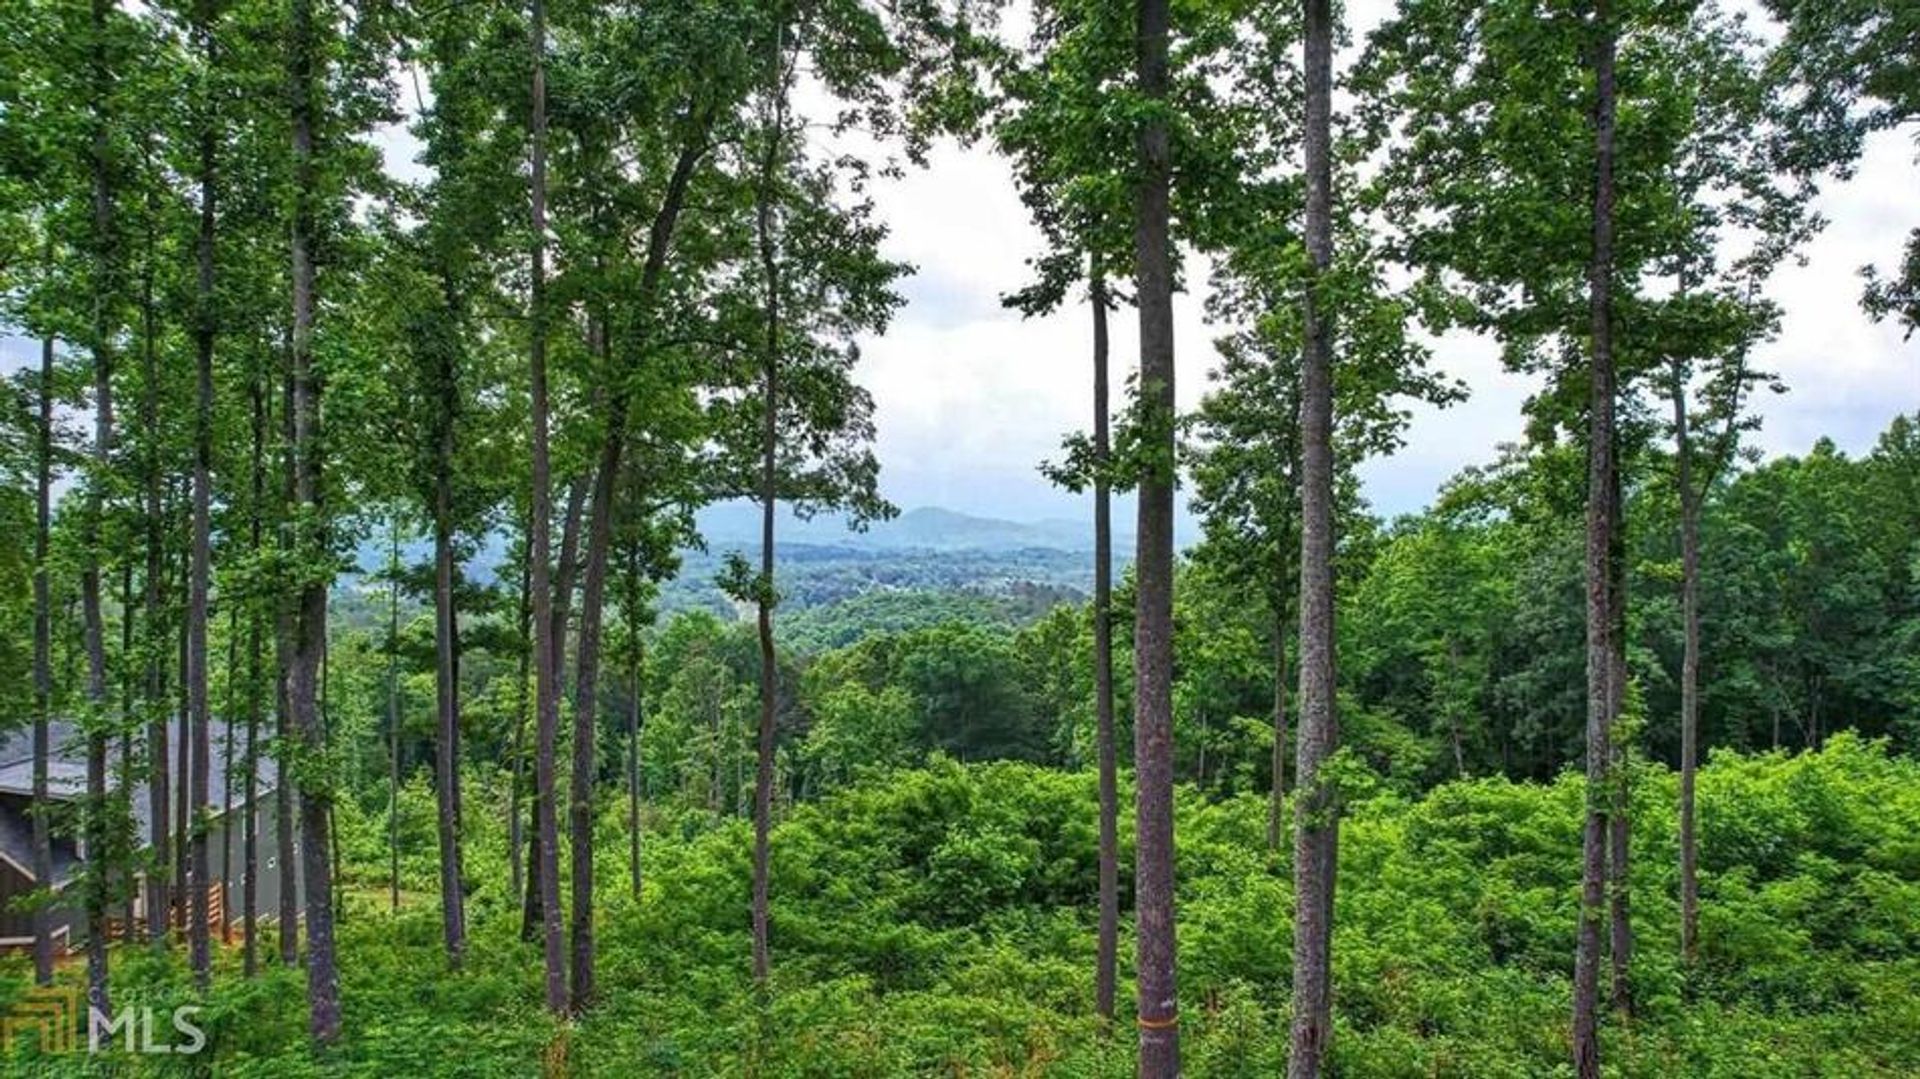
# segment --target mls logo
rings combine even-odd
[[[172,1009],[169,1030],[160,1026],[155,1009],[127,1007],[110,1016],[85,1006],[81,991],[76,988],[37,987],[29,991],[0,1018],[0,1054],[11,1054],[30,1038],[44,1054],[68,1054],[79,1050],[82,1015],[86,1026],[85,1052],[91,1054],[114,1050],[116,1038],[128,1054],[197,1054],[207,1045],[204,1031],[193,1021],[200,1008],[188,1004]]]

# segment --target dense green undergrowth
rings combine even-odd
[[[350,821],[349,867],[362,876],[344,915],[340,953],[347,1037],[323,1060],[305,1048],[303,974],[279,969],[246,984],[227,953],[201,1020],[212,1040],[198,1058],[37,1058],[22,1050],[7,1062],[11,1074],[205,1074],[240,1076],[528,1076],[550,1066],[580,1076],[1132,1075],[1128,1017],[1104,1040],[1093,1018],[1094,777],[1018,764],[938,765],[883,775],[788,813],[775,834],[774,992],[764,1009],[748,989],[748,826],[667,810],[648,814],[643,901],[628,896],[619,809],[610,803],[604,831],[601,998],[585,1018],[564,1028],[541,1013],[537,949],[520,941],[497,829],[470,819],[473,939],[465,972],[446,973],[432,894],[418,891],[393,915],[378,889],[378,822]],[[1608,1072],[1625,1076],[1895,1076],[1920,1074],[1920,764],[1843,735],[1815,755],[1716,756],[1701,774],[1703,905],[1701,966],[1685,978],[1676,957],[1674,777],[1657,767],[1634,773],[1635,1017],[1606,1029]],[[1348,1076],[1522,1076],[1570,1074],[1566,1027],[1577,892],[1579,781],[1570,775],[1549,786],[1488,779],[1451,782],[1414,801],[1359,781],[1342,834],[1336,945],[1337,1069]],[[1292,897],[1287,854],[1264,849],[1265,803],[1250,796],[1211,804],[1189,796],[1179,805],[1180,963],[1185,1059],[1194,1076],[1275,1076],[1284,1067]],[[123,949],[115,953],[119,1002],[188,1000],[182,964]],[[8,1002],[25,989],[24,969],[12,961],[0,982]]]

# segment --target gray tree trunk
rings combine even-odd
[[[46,810],[49,805],[50,722],[52,717],[51,612],[49,561],[55,342],[50,334],[43,340],[38,388],[38,413],[36,463],[36,528],[34,544],[34,658],[33,677],[35,701],[32,753],[32,823],[33,867],[36,880],[43,883],[53,880],[51,829]],[[41,986],[52,985],[54,957],[50,911],[36,906],[33,917],[35,984]]]
[[[195,335],[196,403],[193,428],[194,462],[192,478],[189,594],[187,615],[190,761],[189,901],[188,944],[195,985],[204,993],[211,981],[208,823],[210,780],[210,727],[208,642],[212,431],[214,403],[213,369],[217,324],[214,289],[215,284],[217,116],[212,112],[214,95],[208,92],[199,126],[199,212]],[[194,28],[200,40],[207,78],[212,78],[217,55],[211,0],[195,0]]]
[[[434,496],[436,694],[437,729],[435,758],[441,899],[444,943],[450,968],[461,969],[467,944],[463,884],[463,866],[459,825],[460,782],[459,753],[460,715],[457,661],[458,633],[452,514],[453,423],[449,415],[443,418],[437,456]],[[451,386],[452,371],[444,372],[443,385]]]
[[[546,17],[544,0],[531,0],[530,36],[532,99],[530,192],[532,225],[530,312],[530,359],[532,430],[531,550],[536,641],[537,728],[536,749],[536,840],[539,845],[532,875],[537,883],[545,970],[545,997],[548,1010],[560,1016],[568,1012],[568,990],[560,915],[557,849],[556,746],[559,720],[558,637],[551,622],[553,594],[549,580],[550,485],[549,414],[547,377],[546,244]]]
[[[101,521],[113,447],[111,295],[116,286],[113,198],[109,177],[109,123],[107,97],[112,78],[106,47],[111,0],[93,0],[90,53],[93,93],[92,178],[95,275],[91,329],[95,387],[94,474],[88,478],[82,551],[81,580],[84,646],[87,659],[87,697],[93,712],[87,725],[86,801],[83,833],[88,863],[84,894],[87,929],[88,1004],[101,1014],[111,1014],[108,989],[107,910],[109,883],[106,783],[108,694],[101,589]]]
[[[1093,634],[1099,810],[1098,917],[1096,977],[1096,1011],[1103,1024],[1112,1024],[1116,1005],[1119,908],[1118,879],[1118,805],[1117,760],[1112,659],[1112,548],[1110,454],[1109,354],[1108,297],[1104,272],[1096,255],[1089,272],[1093,324],[1094,558]]]
[[[321,386],[312,369],[313,325],[317,301],[312,250],[317,182],[314,154],[316,52],[312,0],[293,0],[290,24],[289,71],[294,170],[291,274],[293,307],[291,350],[294,497],[300,512],[308,516],[297,548],[316,558],[326,549],[325,526],[319,522],[323,504],[321,472]],[[331,860],[331,793],[324,781],[296,774],[306,901],[309,1029],[315,1043],[326,1046],[339,1038],[340,1020],[334,937],[333,871]],[[303,765],[324,755],[326,734],[319,704],[321,666],[326,646],[327,584],[321,579],[305,581],[298,593],[288,684],[289,727]]]
[[[1304,33],[1306,202],[1305,237],[1312,268],[1305,304],[1301,394],[1302,472],[1302,521],[1300,663],[1300,718],[1297,749],[1293,1003],[1288,1074],[1293,1079],[1319,1077],[1331,1033],[1330,951],[1337,856],[1338,794],[1325,785],[1319,770],[1339,744],[1335,706],[1334,551],[1332,429],[1332,319],[1316,292],[1332,261],[1331,92],[1332,11],[1329,0],[1306,0]]]
[[[1591,263],[1589,267],[1591,349],[1585,561],[1587,694],[1585,815],[1583,829],[1581,905],[1576,949],[1572,1029],[1573,1060],[1579,1079],[1598,1079],[1601,1070],[1598,1031],[1598,985],[1601,956],[1601,922],[1605,915],[1611,765],[1610,730],[1613,671],[1611,560],[1613,528],[1611,485],[1613,472],[1615,383],[1612,337],[1614,98],[1614,32],[1610,0],[1595,0],[1594,13],[1599,35],[1592,59],[1596,88],[1593,118],[1595,144]]]
[[[1153,461],[1140,477],[1137,497],[1135,664],[1137,1020],[1139,1027],[1139,1074],[1145,1079],[1177,1076],[1180,1070],[1176,961],[1173,786],[1172,653],[1175,372],[1170,224],[1171,165],[1168,123],[1157,115],[1142,125],[1136,142],[1141,171],[1136,193],[1135,250],[1140,353],[1139,374],[1141,423]],[[1168,0],[1137,0],[1137,83],[1143,98],[1164,104],[1168,98]]]
[[[1678,492],[1681,515],[1683,650],[1681,673],[1681,752],[1679,790],[1679,813],[1681,944],[1683,963],[1690,969],[1697,961],[1699,889],[1697,875],[1697,847],[1695,821],[1695,794],[1698,753],[1700,618],[1699,578],[1700,574],[1699,499],[1693,474],[1693,453],[1683,372],[1676,367],[1672,395]]]

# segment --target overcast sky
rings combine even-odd
[[[1077,499],[1047,487],[1034,471],[1035,463],[1054,454],[1062,432],[1087,427],[1090,408],[1089,314],[1082,305],[1043,319],[1026,320],[999,307],[996,297],[1026,282],[1025,260],[1039,250],[1004,161],[987,150],[945,147],[927,167],[878,190],[878,203],[893,232],[887,250],[919,268],[904,289],[909,301],[887,336],[866,343],[862,378],[878,402],[885,493],[902,505],[938,504],[970,512],[1052,517],[1079,512]],[[1874,325],[1860,309],[1858,268],[1872,261],[1887,269],[1897,261],[1907,232],[1920,223],[1920,170],[1908,133],[1884,133],[1871,140],[1854,179],[1827,187],[1818,205],[1831,224],[1805,251],[1807,265],[1782,267],[1769,288],[1786,313],[1781,335],[1757,351],[1756,366],[1779,373],[1791,392],[1759,401],[1765,424],[1753,440],[1767,454],[1802,453],[1823,434],[1850,452],[1864,451],[1895,414],[1920,408],[1920,336],[1908,343],[1891,323]],[[1417,409],[1403,451],[1363,467],[1366,495],[1379,512],[1393,514],[1420,509],[1461,466],[1489,461],[1497,444],[1522,435],[1521,406],[1536,380],[1502,371],[1493,343],[1463,333],[1435,342],[1434,365],[1471,387],[1471,399],[1445,410]],[[1203,295],[1176,296],[1177,389],[1182,406],[1191,407],[1205,390],[1217,332],[1201,318]],[[1113,316],[1115,364],[1130,368],[1137,359],[1134,314],[1126,309]],[[1388,5],[1359,0],[1349,5],[1358,40]]]
[[[934,504],[972,513],[1024,518],[1079,515],[1082,501],[1050,487],[1035,472],[1036,463],[1055,454],[1061,434],[1088,425],[1090,372],[1088,312],[1078,305],[1046,318],[1026,320],[1000,307],[998,297],[1027,281],[1027,261],[1039,248],[1004,161],[985,148],[935,150],[927,167],[876,185],[875,197],[890,231],[886,252],[917,267],[903,289],[908,301],[886,335],[865,341],[859,377],[876,399],[884,493],[903,508]],[[1831,436],[1848,452],[1864,452],[1894,414],[1920,409],[1920,339],[1906,342],[1893,324],[1873,324],[1859,308],[1859,267],[1870,262],[1891,268],[1909,230],[1920,224],[1920,170],[1909,133],[1884,133],[1872,139],[1853,179],[1826,188],[1818,205],[1831,224],[1805,251],[1807,265],[1782,267],[1769,289],[1786,313],[1781,336],[1759,349],[1756,365],[1781,375],[1791,392],[1759,401],[1765,424],[1753,440],[1767,454],[1804,452],[1816,437]],[[1491,342],[1460,334],[1435,342],[1434,365],[1470,386],[1472,398],[1447,410],[1417,409],[1401,453],[1363,466],[1365,491],[1377,511],[1392,514],[1419,509],[1461,466],[1490,460],[1497,444],[1521,435],[1520,406],[1535,382],[1501,370]],[[1201,319],[1202,295],[1176,296],[1177,387],[1182,406],[1192,407],[1204,391],[1217,331]],[[1133,312],[1124,309],[1112,318],[1116,387],[1137,358]],[[387,131],[378,140],[395,172],[414,173],[412,139]],[[0,372],[37,360],[32,342],[0,337]],[[1380,16],[1380,0],[1359,0],[1351,5],[1357,38]]]

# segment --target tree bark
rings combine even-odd
[[[277,917],[277,936],[281,964],[290,967],[296,965],[299,933],[295,835],[298,824],[295,807],[291,715],[291,675],[293,663],[294,607],[289,596],[276,596],[276,706],[274,743],[276,764],[276,857],[279,874],[279,897]],[[282,380],[282,421],[283,454],[281,543],[283,551],[292,549],[295,500],[293,454],[293,400],[290,362]]]
[[[143,703],[147,716],[150,868],[145,890],[148,938],[158,952],[168,948],[172,913],[172,850],[170,736],[163,656],[166,645],[166,621],[163,617],[165,565],[164,517],[159,436],[159,372],[156,348],[144,349],[142,390],[138,419],[146,438],[142,462],[145,488],[144,524],[146,560],[143,583],[146,625],[144,630],[145,680]]]
[[[50,553],[53,405],[53,384],[56,344],[50,334],[42,342],[38,389],[38,415],[36,461],[36,528],[34,544],[34,658],[33,677],[35,700],[32,753],[32,818],[33,867],[36,880],[43,885],[53,881],[49,787],[52,705]],[[54,958],[50,910],[36,906],[33,917],[35,985],[52,985]]]
[[[777,660],[773,632],[778,430],[781,350],[780,338],[781,294],[780,264],[774,232],[774,177],[785,136],[786,86],[784,68],[784,24],[775,35],[775,98],[756,206],[756,236],[765,289],[760,495],[761,525],[760,573],[755,588],[759,658],[759,712],[754,800],[754,837],[751,911],[753,980],[759,993],[766,994],[770,974],[770,839],[776,736]]]
[[[194,462],[191,497],[190,577],[188,605],[188,659],[191,823],[188,880],[190,910],[188,932],[190,962],[196,986],[205,993],[211,981],[208,825],[210,778],[210,714],[208,688],[208,596],[210,584],[210,521],[212,434],[214,401],[213,368],[217,327],[214,295],[216,224],[215,172],[217,147],[213,94],[208,86],[201,108],[198,155],[199,213],[195,333],[196,401],[194,420]],[[212,0],[195,0],[194,28],[201,43],[206,80],[212,79],[217,56]]]
[[[642,895],[641,839],[640,734],[643,718],[645,663],[639,635],[640,621],[637,612],[630,612],[633,635],[634,663],[632,674],[632,694],[627,733],[627,766],[629,849],[631,895],[637,904]],[[637,582],[639,570],[636,564],[634,572]]]
[[[546,152],[547,130],[545,69],[546,19],[544,0],[531,0],[531,217],[532,233],[529,338],[532,412],[531,547],[537,689],[536,788],[537,878],[545,970],[545,996],[548,1009],[559,1016],[568,1012],[568,990],[562,944],[558,882],[555,756],[559,717],[557,634],[551,622],[553,599],[549,578],[550,487],[549,412],[547,376],[546,243]]]
[[[1096,974],[1096,1012],[1105,1027],[1112,1023],[1116,1007],[1119,915],[1117,752],[1112,659],[1112,571],[1110,387],[1109,301],[1104,270],[1097,255],[1090,260],[1089,289],[1093,320],[1094,578],[1093,631],[1099,814],[1098,914]]]
[[[1167,119],[1156,113],[1141,125],[1136,143],[1141,174],[1136,192],[1135,251],[1140,352],[1140,420],[1152,459],[1139,477],[1136,533],[1135,714],[1136,826],[1137,1018],[1139,1029],[1139,1074],[1145,1079],[1176,1076],[1180,1072],[1174,895],[1173,744],[1171,687],[1172,661],[1174,450],[1175,375],[1170,224],[1171,162]],[[1168,0],[1136,0],[1137,81],[1141,96],[1163,108],[1168,98]]]
[[[1681,673],[1681,742],[1679,792],[1681,947],[1684,966],[1692,969],[1697,959],[1699,889],[1697,875],[1697,849],[1695,821],[1695,793],[1698,753],[1698,689],[1700,650],[1700,574],[1699,499],[1692,470],[1693,458],[1684,373],[1676,361],[1672,389],[1677,481],[1681,518],[1683,650]]]
[[[450,968],[457,970],[462,967],[466,946],[466,925],[463,886],[463,864],[459,828],[460,776],[459,755],[460,714],[457,663],[458,636],[453,539],[452,473],[455,436],[451,405],[442,407],[434,483],[435,619],[437,736],[435,753],[441,899],[444,942]],[[456,396],[453,371],[446,370],[442,382],[450,397]]]
[[[1630,858],[1630,744],[1617,725],[1624,712],[1628,675],[1625,655],[1627,598],[1623,481],[1620,453],[1615,448],[1610,489],[1612,531],[1608,571],[1609,585],[1611,666],[1608,696],[1609,748],[1611,769],[1609,835],[1609,908],[1611,979],[1610,1005],[1622,1017],[1631,1017],[1633,1010],[1631,968],[1634,940],[1631,923]]]
[[[565,694],[565,642],[570,616],[573,584],[579,565],[577,554],[587,490],[593,483],[593,471],[571,482],[563,515],[561,541],[557,561],[551,577],[551,610],[548,616],[551,632],[549,647],[554,667],[554,681],[550,691],[555,695],[556,716],[559,698]],[[522,937],[530,942],[538,936],[544,921],[544,908],[538,872],[542,849],[537,827],[540,793],[535,789],[533,811],[536,827],[527,847],[527,890],[523,907]]]
[[[296,780],[302,833],[307,914],[309,1027],[313,1040],[324,1047],[338,1039],[340,1017],[334,940],[333,867],[331,863],[331,791],[324,777],[313,774],[325,752],[326,734],[319,708],[320,670],[326,646],[327,585],[324,579],[309,576],[299,585],[288,690],[291,732],[298,745]],[[291,260],[292,296],[291,368],[295,505],[302,516],[298,549],[319,560],[327,549],[323,514],[321,423],[321,384],[312,369],[313,324],[316,306],[315,269],[312,252],[317,181],[314,159],[316,45],[313,22],[313,0],[293,0],[290,27],[290,94],[294,169]]]
[[[1610,749],[1613,660],[1610,561],[1614,526],[1611,493],[1614,441],[1615,375],[1612,348],[1612,288],[1615,39],[1610,0],[1596,0],[1594,8],[1597,35],[1592,60],[1596,89],[1593,117],[1595,144],[1591,263],[1589,269],[1591,348],[1585,560],[1587,692],[1585,818],[1583,828],[1582,887],[1575,966],[1572,1031],[1573,1062],[1579,1079],[1598,1079],[1601,1070],[1598,1031],[1598,985],[1601,943],[1601,918],[1605,917],[1608,827],[1612,754]]]
[[[1300,666],[1300,718],[1297,749],[1293,1005],[1288,1072],[1291,1079],[1319,1077],[1331,1034],[1331,943],[1339,810],[1337,793],[1326,784],[1320,769],[1338,746],[1334,609],[1334,550],[1332,430],[1332,315],[1319,292],[1332,263],[1331,86],[1332,11],[1329,0],[1306,0],[1304,33],[1306,202],[1304,235],[1312,269],[1305,298],[1301,393],[1302,471],[1302,520]]]
[[[258,739],[264,706],[262,683],[264,662],[260,628],[261,612],[257,596],[249,596],[249,661],[247,726],[245,740],[245,815],[243,827],[242,905],[243,933],[243,976],[252,979],[258,972],[257,924],[258,920]],[[256,552],[261,549],[266,477],[264,456],[267,426],[265,374],[258,371],[250,383],[252,444],[251,463],[250,546]]]
[[[388,825],[390,910],[397,912],[400,903],[399,804],[401,781],[400,693],[398,671],[399,526],[397,515],[390,521],[388,653],[388,684],[389,820]]]
[[[587,555],[582,571],[581,611],[574,691],[572,766],[569,812],[572,902],[570,928],[572,1009],[577,1015],[590,1006],[594,993],[595,949],[593,931],[593,797],[596,774],[595,738],[599,696],[598,677],[609,546],[612,537],[613,489],[621,470],[627,397],[624,392],[614,392],[607,416],[608,434],[592,488],[592,513],[587,522]],[[593,342],[604,365],[610,356],[605,323],[600,321]]]
[[[107,909],[109,886],[106,765],[108,693],[101,590],[101,520],[105,507],[105,485],[112,466],[113,445],[111,296],[116,286],[113,197],[109,176],[109,121],[107,99],[112,78],[106,43],[111,0],[92,0],[90,56],[94,98],[91,157],[95,274],[91,330],[95,388],[94,474],[88,478],[82,550],[81,582],[84,644],[87,660],[87,696],[92,714],[87,721],[86,803],[83,832],[88,863],[84,889],[87,930],[88,1004],[100,1014],[111,1014],[108,986]]]
[[[532,639],[530,585],[531,557],[523,557],[517,623],[524,646],[519,656],[516,686],[516,716],[510,748],[511,775],[507,813],[508,855],[511,897],[523,896],[522,852],[523,844],[521,808],[523,799],[525,732],[527,724],[529,699],[526,690],[530,672],[533,643]]]
[[[593,993],[595,951],[593,942],[592,809],[601,619],[612,532],[614,490],[621,470],[630,400],[624,379],[617,384],[608,403],[607,431],[593,485],[582,579],[581,622],[575,689],[573,767],[574,799],[569,814],[572,866],[571,969],[575,1012],[588,1007]],[[649,232],[647,257],[642,269],[637,317],[644,319],[650,311],[664,270],[667,251],[697,163],[705,149],[697,138],[682,148]],[[612,351],[603,319],[597,341],[603,363],[610,368]]]

